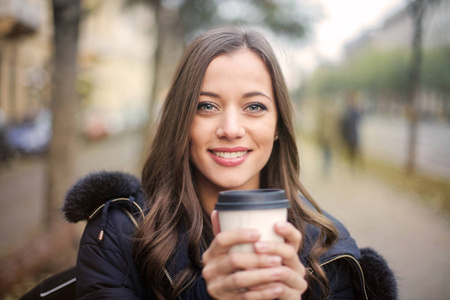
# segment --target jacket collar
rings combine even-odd
[[[338,232],[338,239],[330,249],[319,257],[319,264],[325,263],[339,256],[345,255],[349,255],[357,259],[359,259],[361,255],[360,251],[354,239],[350,235],[350,234],[343,224],[325,211],[322,211],[324,215],[333,222]],[[308,223],[305,232],[303,249],[300,258],[304,265],[309,265],[308,260],[308,256],[315,242],[319,239],[320,231],[318,227]],[[317,211],[314,207],[305,197],[301,197],[304,204],[310,209]]]

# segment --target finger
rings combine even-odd
[[[221,277],[221,278],[242,270],[249,269],[266,268],[270,267],[281,266],[281,257],[277,256],[263,255],[258,255],[254,253],[232,253],[228,255],[223,256],[216,260],[212,263],[207,264],[202,270],[202,274],[205,279],[215,279]]]
[[[299,278],[294,284],[288,285],[284,282],[282,282],[283,278],[281,275],[280,281],[250,287],[246,290],[253,292],[263,292],[261,293],[248,293],[247,296],[252,299],[258,299],[262,295],[268,296],[271,294],[277,294],[277,299],[300,299],[300,295],[306,292],[308,286],[307,281],[303,278]],[[278,291],[273,290],[277,289]]]
[[[280,266],[282,267],[267,268],[257,269],[243,270],[233,273],[228,276],[226,276],[222,282],[222,289],[229,291],[238,291],[243,289],[247,289],[261,285],[269,284],[278,281],[281,277],[281,273],[283,272],[283,268],[288,268]]]
[[[281,266],[282,260],[280,256],[269,255],[263,254],[263,255],[252,253],[241,253],[237,252],[235,253],[231,253],[218,261],[215,267],[225,273],[232,273],[238,270],[250,269],[265,268]]]
[[[294,288],[290,288],[286,286],[283,286],[283,290],[281,294],[279,295],[277,299],[282,300],[300,299],[303,294],[307,291],[308,285],[306,280],[302,278],[298,287]]]
[[[298,255],[293,246],[284,243],[276,242],[271,242],[259,241],[254,244],[254,248],[256,253],[263,254],[268,254],[280,256],[282,260],[283,265],[287,266],[297,272],[304,277],[306,271],[299,258]]]
[[[208,262],[211,259],[220,255],[227,254],[232,246],[239,244],[246,243],[254,243],[259,239],[260,235],[258,231],[254,229],[235,229],[219,232],[213,240],[210,246],[203,255],[204,262]]]
[[[275,232],[281,236],[284,237],[286,243],[294,247],[296,253],[299,249],[301,242],[302,236],[299,230],[293,226],[294,225],[288,222],[279,222],[275,224]]]
[[[262,283],[247,288],[250,290],[261,290],[274,283],[279,283],[285,286],[285,290],[291,289],[296,290],[304,290],[307,285],[306,281],[302,275],[290,268],[285,266],[278,267],[274,267],[269,269],[260,270],[265,272],[259,272],[260,279],[254,279],[256,280],[260,280]],[[246,284],[243,280],[241,284]],[[247,276],[252,276],[252,274],[248,274]],[[251,280],[251,278],[248,279]]]
[[[218,211],[214,210],[213,211],[211,214],[211,219],[214,235],[216,235],[221,231],[220,228],[220,224],[219,220]]]
[[[267,289],[279,283],[272,283],[274,282],[270,283],[262,284],[261,285],[249,287],[248,290],[253,291],[261,291],[265,289]]]
[[[214,286],[210,285],[208,289],[219,291],[222,293],[229,293],[233,294],[240,293],[244,290],[255,292],[249,295],[264,295],[275,284],[283,288],[278,292],[287,295],[292,295],[296,293],[299,295],[305,291],[307,287],[307,283],[303,277],[296,273],[291,269],[282,265],[281,267],[280,267],[246,270],[239,271],[231,274],[231,275],[223,277],[223,280],[215,281]],[[253,299],[247,295],[246,295],[245,299]],[[285,299],[291,299],[293,298],[285,297]]]
[[[285,290],[285,288],[282,284],[276,283],[271,283],[273,284],[269,284],[261,286],[255,289],[252,288],[245,292],[245,299],[277,299],[282,295]],[[300,299],[299,297],[296,299]],[[296,298],[291,298],[294,299]]]

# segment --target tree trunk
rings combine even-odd
[[[157,33],[157,42],[154,57],[152,91],[149,106],[149,118],[144,131],[144,138],[153,136],[156,129],[156,121],[160,106],[165,98],[167,90],[172,79],[175,69],[184,49],[184,33],[180,21],[179,12],[176,10],[170,10],[160,4],[153,7],[156,19]],[[145,155],[148,153],[142,153]]]
[[[79,0],[53,0],[54,28],[54,55],[52,112],[53,118],[53,133],[48,161],[48,191],[46,215],[44,221],[47,226],[50,226],[61,219],[61,208],[66,191],[73,182],[74,178],[77,149],[77,117],[79,103],[76,88],[77,66],[77,57],[79,22],[81,11]]]
[[[409,124],[408,149],[406,167],[406,171],[410,174],[414,173],[416,168],[416,151],[417,145],[418,123],[420,115],[420,111],[418,111],[418,99],[420,91],[421,78],[422,52],[422,36],[423,26],[422,26],[425,9],[425,5],[424,0],[415,0],[409,4],[410,13],[412,18],[413,26],[412,52],[407,97],[407,112]]]

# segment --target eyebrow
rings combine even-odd
[[[246,93],[242,96],[245,98],[250,98],[256,96],[263,96],[269,99],[270,100],[272,100],[269,96],[261,92],[255,91],[253,91],[251,92]],[[212,92],[204,91],[202,91],[201,90],[200,95],[207,96],[215,98],[219,98],[221,97],[217,94]]]
[[[256,96],[263,96],[269,99],[270,100],[272,100],[269,96],[261,92],[255,91],[251,92],[250,92],[243,94],[244,98],[250,98]]]
[[[215,93],[212,92],[202,91],[201,90],[200,95],[207,96],[215,98],[219,98],[219,95]]]

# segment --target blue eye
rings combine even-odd
[[[202,111],[209,112],[215,110],[215,105],[209,102],[202,102],[198,104],[197,109],[198,111]]]
[[[264,105],[260,103],[250,103],[245,109],[251,113],[256,113],[260,112],[268,110],[266,109],[268,108]]]

